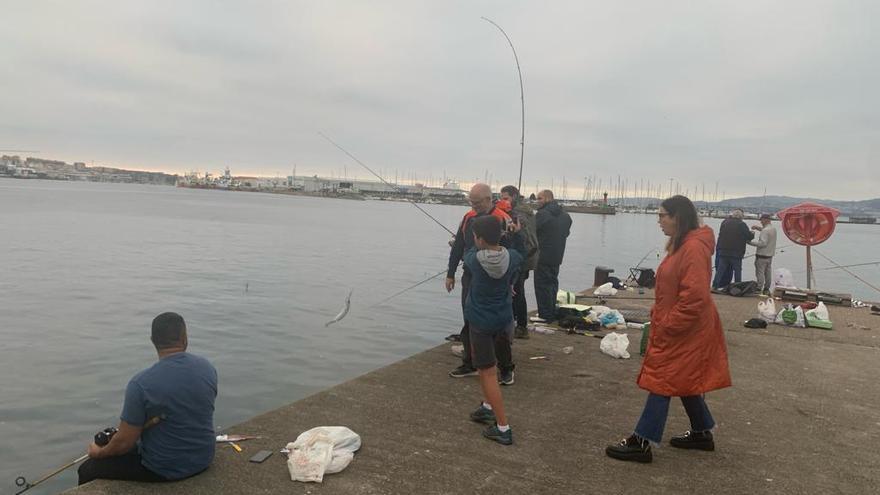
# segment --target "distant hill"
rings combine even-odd
[[[812,202],[822,204],[840,210],[843,216],[858,215],[863,215],[880,217],[880,198],[857,201],[844,201],[810,198],[802,198],[783,196],[769,196],[764,197],[760,196],[727,199],[717,202],[709,202],[695,201],[695,205],[700,208],[728,210],[734,208],[741,208],[745,211],[757,213],[765,212],[774,213],[778,211],[803,202]],[[657,198],[626,198],[623,203],[629,205],[658,206],[662,200]],[[611,198],[608,202],[615,202]]]
[[[857,201],[844,201],[810,198],[800,198],[784,196],[771,196],[759,197],[748,197],[727,199],[714,205],[724,208],[738,207],[751,210],[760,209],[764,211],[773,212],[804,202],[812,202],[822,204],[840,210],[843,215],[880,215],[880,198]]]

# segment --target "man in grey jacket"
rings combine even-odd
[[[754,240],[748,241],[749,244],[757,247],[755,258],[756,280],[762,295],[769,294],[772,277],[772,259],[775,253],[776,249],[777,230],[771,223],[771,215],[765,213],[760,216],[760,225],[752,226],[752,229],[760,232],[758,239]]]

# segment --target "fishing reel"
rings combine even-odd
[[[118,433],[118,428],[114,427],[109,427],[95,434],[94,439],[94,443],[99,446],[102,447],[107,445],[115,434]]]

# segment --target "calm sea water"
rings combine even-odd
[[[446,294],[440,277],[380,306],[376,302],[445,268],[449,235],[409,204],[388,202],[364,202],[153,186],[0,180],[0,431],[0,493],[13,493],[15,476],[23,474],[34,480],[50,469],[80,455],[96,430],[117,423],[124,388],[130,376],[156,360],[149,338],[150,320],[161,311],[177,311],[188,321],[191,351],[208,357],[220,371],[220,388],[215,419],[217,426],[230,425],[436,345],[460,327],[459,293]],[[614,267],[620,275],[665,241],[652,215],[573,215],[574,224],[561,274],[561,287],[577,290],[590,286],[596,264]],[[840,225],[831,240],[818,249],[841,264],[877,261],[880,227]],[[821,287],[850,291],[867,299],[880,299],[880,295],[839,270],[816,272]],[[453,231],[466,208],[440,205],[423,206]],[[779,254],[775,264],[803,272],[803,248],[790,248]],[[72,470],[31,493],[51,493],[76,484]],[[326,329],[323,324],[338,312],[349,289],[354,289],[351,313],[341,322]],[[853,268],[867,281],[880,286],[880,267]],[[652,252],[643,264],[656,267],[658,256]],[[816,266],[830,266],[819,258]]]

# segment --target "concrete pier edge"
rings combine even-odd
[[[714,297],[726,331],[734,387],[707,395],[707,402],[718,424],[715,452],[682,451],[665,445],[655,451],[653,464],[639,465],[612,460],[604,455],[604,446],[631,433],[647,393],[637,387],[639,330],[629,330],[631,360],[616,360],[599,352],[599,339],[559,332],[515,341],[516,384],[502,389],[516,443],[508,448],[481,438],[482,426],[468,421],[468,413],[477,406],[480,393],[476,378],[453,379],[446,374],[460,362],[445,343],[239,424],[229,432],[260,435],[264,438],[242,442],[243,453],[219,445],[215,462],[207,472],[179,483],[149,484],[101,480],[63,492],[69,494],[200,494],[321,493],[325,494],[482,493],[683,493],[868,493],[880,486],[880,409],[880,385],[876,363],[880,362],[880,318],[866,309],[829,307],[835,330],[789,328],[773,325],[764,331],[744,328],[741,322],[756,315],[757,298]],[[343,424],[361,435],[364,445],[345,472],[325,476],[323,484],[291,482],[281,448],[307,428]],[[688,429],[687,419],[679,403],[673,402],[664,438]],[[608,298],[607,306],[624,309],[648,309],[653,296]],[[247,458],[263,448],[277,452],[262,464],[249,463]],[[588,291],[579,302],[596,304]],[[437,329],[438,341],[452,329]],[[564,346],[574,346],[573,354],[562,353]]]

